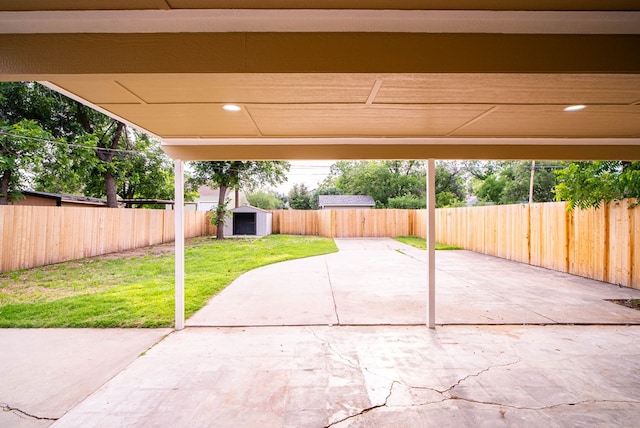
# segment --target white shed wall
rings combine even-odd
[[[264,236],[272,234],[272,213],[270,212],[259,209],[249,206],[244,206],[233,209],[231,215],[227,218],[225,220],[224,232],[225,236],[233,236],[233,213],[256,213],[256,236]]]

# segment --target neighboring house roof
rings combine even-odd
[[[105,199],[74,195],[60,194],[43,192],[29,191],[23,191],[22,193],[26,196],[30,196],[51,199],[55,200],[58,206],[63,202],[103,206],[106,206],[107,202]]]
[[[375,206],[375,202],[371,196],[365,195],[319,195],[319,207],[340,206],[366,206],[371,207]]]

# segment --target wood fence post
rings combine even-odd
[[[610,250],[610,205],[609,203],[603,203],[603,208],[604,212],[603,219],[604,225],[603,238],[604,242],[603,243],[604,247],[603,250],[603,264],[602,281],[609,282],[609,272]]]
[[[637,207],[633,208],[628,207],[632,204],[632,200],[627,200],[627,209],[629,217],[628,225],[629,227],[629,257],[628,282],[628,286],[632,288],[636,288],[635,285],[640,285],[640,284],[634,284],[634,271],[636,267],[634,265],[635,247],[634,249],[636,243],[640,243],[640,240],[637,239],[635,229],[636,228],[635,221],[635,213],[634,211],[638,209]]]
[[[330,233],[332,238],[336,238],[336,212],[333,208],[330,211]]]
[[[571,250],[573,238],[573,211],[568,211],[566,201],[562,206],[564,212],[565,220],[565,272],[570,272],[571,268]]]
[[[526,233],[527,256],[527,262],[530,266],[531,264],[531,204],[530,202],[527,206],[526,221],[527,232]]]
[[[408,220],[407,218],[408,226],[408,236],[415,236],[415,227],[414,223],[415,219],[415,210],[411,210],[409,211],[408,212]]]

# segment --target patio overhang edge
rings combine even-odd
[[[263,139],[231,138],[229,139],[177,140],[164,139],[162,148],[170,157],[187,161],[194,160],[294,160],[298,159],[317,160],[364,160],[429,159],[476,159],[499,160],[529,159],[544,160],[640,160],[640,138],[582,138],[578,139],[542,138],[324,138],[297,138]]]

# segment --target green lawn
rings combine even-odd
[[[125,258],[90,258],[37,268],[0,274],[0,327],[169,327],[173,325],[174,313],[174,255],[149,255]],[[337,248],[332,239],[304,236],[271,235],[260,239],[231,239],[216,241],[209,238],[198,238],[188,241],[185,253],[185,314],[187,318],[204,305],[209,299],[243,273],[258,267],[287,260],[336,252]]]
[[[415,247],[421,249],[426,250],[426,240],[422,238],[418,237],[410,236],[400,236],[393,238],[398,241]],[[435,242],[435,250],[461,250],[461,247],[447,245]]]

